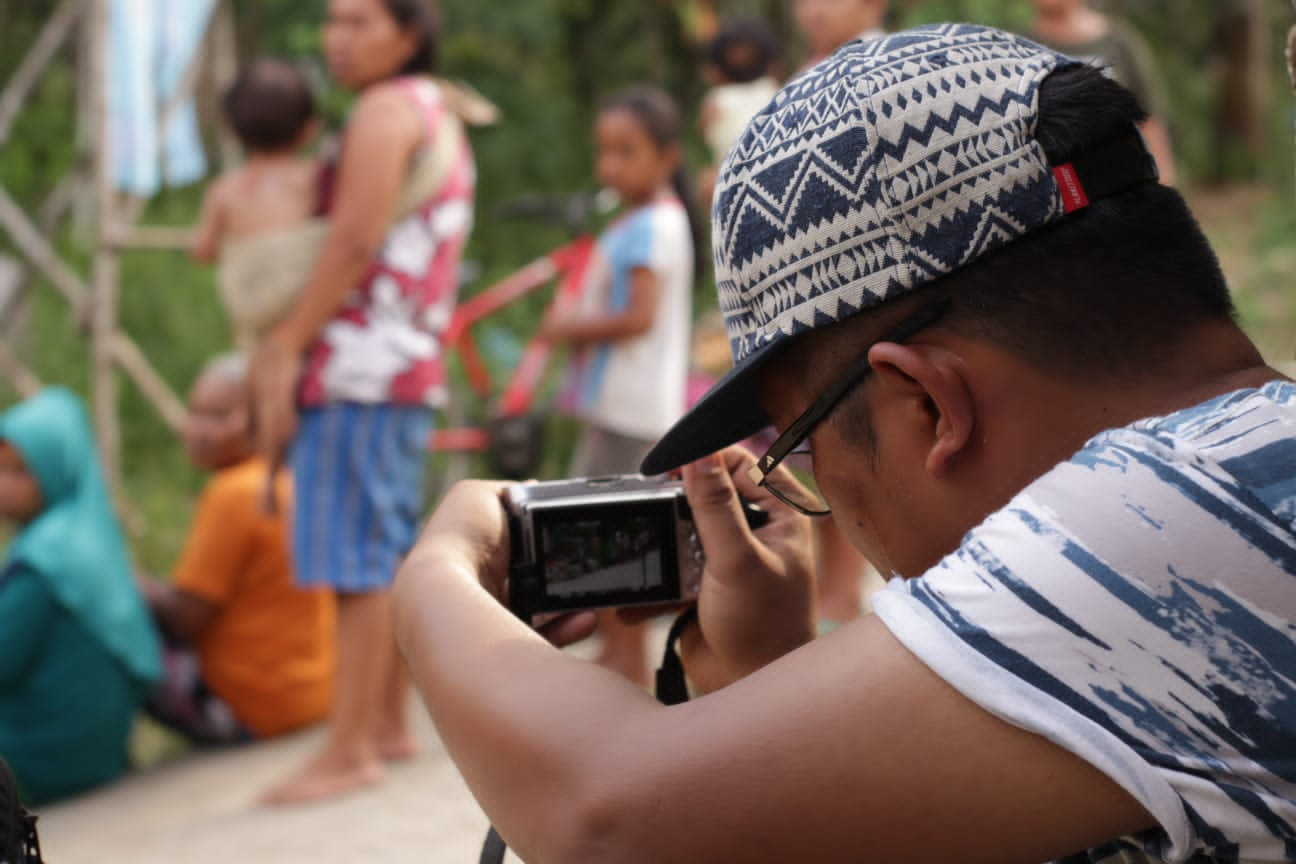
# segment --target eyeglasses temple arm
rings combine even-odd
[[[751,479],[759,485],[773,468],[780,462],[805,438],[808,431],[842,399],[857,382],[872,370],[867,357],[874,346],[887,342],[898,343],[903,342],[945,314],[951,305],[951,300],[946,297],[920,308],[912,315],[902,320],[897,326],[869,345],[861,356],[855,360],[830,388],[819,396],[779,437],[770,449],[749,472]]]

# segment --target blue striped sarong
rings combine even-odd
[[[432,410],[426,406],[348,403],[344,402],[303,409],[291,459],[295,488],[295,507],[292,542],[297,583],[304,587],[325,586],[347,593],[374,591],[389,586],[401,560],[412,546],[423,510],[423,474],[427,440],[432,428]]]

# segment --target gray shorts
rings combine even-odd
[[[582,477],[637,472],[641,462],[656,440],[627,436],[587,422],[575,450],[569,468],[569,476]]]

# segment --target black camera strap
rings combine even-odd
[[[656,697],[663,705],[675,705],[688,701],[689,697],[683,665],[675,645],[686,627],[697,619],[697,605],[692,604],[676,617],[668,633],[661,665],[656,672]]]
[[[656,697],[663,705],[674,705],[688,701],[689,697],[683,665],[675,645],[686,627],[697,619],[697,604],[692,604],[676,617],[668,633],[661,665],[656,674]],[[502,864],[507,849],[507,845],[492,824],[488,830],[478,864]]]
[[[502,864],[507,848],[506,844],[492,824],[488,829],[479,860],[479,864]]]

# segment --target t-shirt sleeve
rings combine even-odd
[[[34,572],[20,564],[14,564],[0,575],[0,635],[0,642],[4,646],[0,651],[0,691],[7,689],[25,676],[38,659],[44,647],[46,636],[58,611],[54,596]]]
[[[639,267],[651,269],[661,278],[667,278],[683,265],[692,266],[692,245],[687,211],[677,202],[661,202],[655,206],[643,208],[632,216],[619,249],[619,265],[626,271]]]
[[[179,560],[172,574],[172,585],[217,605],[223,605],[235,592],[244,569],[248,539],[254,527],[251,523],[256,514],[251,508],[256,505],[229,478],[217,475],[208,484],[200,496],[194,517]]]
[[[656,207],[644,208],[634,214],[626,228],[626,235],[619,251],[621,258],[620,265],[627,271],[638,268],[660,269],[659,259],[660,233],[657,216],[660,208]]]
[[[1296,654],[1291,619],[1272,612],[1274,587],[1292,579],[1293,551],[1269,512],[1212,466],[1174,452],[1154,454],[1155,447],[1131,433],[1112,437],[1051,471],[967,536],[959,549],[919,579],[895,580],[872,603],[879,617],[906,647],[970,700],[1008,722],[1041,735],[1093,764],[1141,802],[1161,828],[1143,840],[1151,853],[1181,862],[1197,851],[1228,848],[1239,842],[1242,860],[1281,860],[1296,834],[1295,767]]]

